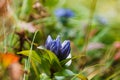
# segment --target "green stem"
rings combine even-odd
[[[22,11],[21,9],[20,18],[23,19],[28,19],[29,16],[31,12],[32,8],[33,0],[23,0]]]
[[[27,71],[28,70],[28,66],[27,63],[28,65],[28,60],[26,58],[25,60],[25,69],[23,70]],[[23,78],[23,80],[28,80],[28,74],[24,73]]]
[[[87,47],[89,42],[90,34],[92,27],[92,22],[94,15],[95,10],[97,2],[97,0],[92,0],[92,2],[90,10],[90,15],[87,28],[85,40],[85,44],[83,50],[83,52],[81,53],[86,54]]]
[[[30,50],[29,55],[27,60],[25,60],[25,70],[28,71],[29,74],[30,70],[31,57],[33,46],[34,41],[36,36],[38,32],[39,31],[36,31],[33,37],[33,40],[32,41]],[[28,75],[24,74],[23,80],[29,80],[28,77]],[[37,70],[35,69],[34,69],[35,71]],[[34,65],[33,67],[35,68]],[[34,72],[37,73],[39,72]]]

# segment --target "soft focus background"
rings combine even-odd
[[[52,80],[50,79],[57,80],[94,80],[120,80],[120,24],[120,0],[14,0],[8,1],[10,0],[4,0],[9,2],[5,4],[7,4],[8,9],[7,16],[3,15],[0,19],[0,44],[1,60],[1,65],[6,65],[0,68],[0,80],[20,80],[18,79],[25,80]],[[29,60],[28,52],[25,50],[35,50],[31,53],[37,53],[37,55],[41,56],[38,51],[37,47],[40,46],[44,47],[46,39],[48,35],[51,35],[54,40],[59,34],[62,41],[66,40],[70,40],[71,44],[71,57],[72,63],[64,67],[63,71],[59,71],[49,76],[49,72],[47,68],[48,64],[40,62],[39,66],[39,57],[32,57],[33,61],[30,60],[30,64],[27,64],[26,60]],[[9,54],[15,54],[17,55],[2,55],[7,52]],[[2,2],[0,5],[0,10],[2,5]],[[8,59],[8,61],[4,61],[4,59]],[[33,64],[35,60],[37,63]],[[43,65],[47,67],[43,68]],[[16,72],[19,75],[15,75]],[[2,56],[7,56],[3,58]],[[17,59],[19,55],[19,60]],[[52,66],[56,66],[55,64]],[[2,13],[1,9],[0,12]],[[32,65],[32,67],[29,66]]]

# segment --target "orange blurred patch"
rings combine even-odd
[[[18,62],[19,61],[19,57],[12,53],[7,53],[5,54],[1,54],[1,59],[2,63],[5,68],[9,66],[14,63]]]

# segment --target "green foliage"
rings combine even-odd
[[[46,59],[49,63],[51,65],[51,69],[52,68],[56,71],[58,71],[62,69],[62,66],[61,66],[59,61],[55,54],[50,51],[46,50],[42,50],[41,48],[40,53],[41,53],[43,57],[42,58]]]
[[[28,20],[30,14],[32,10],[33,0],[24,0],[23,3],[21,10],[20,17],[22,19]]]
[[[21,55],[27,56],[32,60],[36,62],[41,63],[41,59],[37,53],[35,51],[31,50],[26,50],[24,51],[18,52],[18,54],[23,54]]]
[[[40,0],[40,1],[44,6],[53,7],[60,1],[58,0],[51,0],[53,1],[49,0]]]

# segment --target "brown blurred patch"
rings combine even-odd
[[[20,80],[20,78],[21,78],[23,74],[23,70],[21,64],[20,65],[17,61],[16,63],[11,64],[8,68],[9,75],[11,80]]]
[[[2,16],[6,15],[7,11],[7,8],[9,4],[10,0],[0,0],[0,16]]]
[[[12,16],[10,15],[5,15],[7,16],[0,17],[0,41],[1,41],[13,30],[14,20]]]
[[[14,20],[9,9],[9,6],[10,0],[0,0],[0,41],[4,40],[5,36],[6,36],[12,31],[13,27],[12,27],[14,23]]]
[[[35,11],[35,13],[32,13],[30,16],[31,19],[35,19],[44,18],[49,16],[51,15],[47,12],[46,7],[45,9],[39,1],[35,1],[37,2],[32,6]]]

